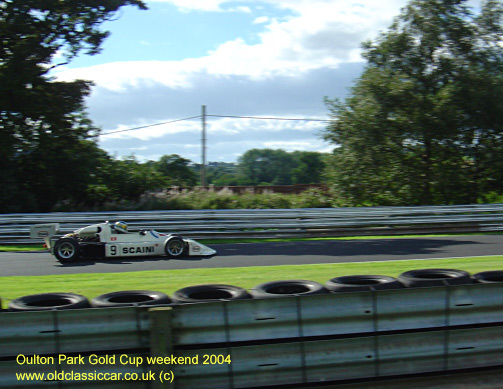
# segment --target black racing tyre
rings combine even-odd
[[[446,284],[453,285],[468,284],[473,283],[469,273],[463,270],[449,269],[419,269],[417,270],[412,270],[404,272],[398,276],[398,280],[404,285],[408,287],[420,287],[439,286],[443,286]]]
[[[325,286],[329,291],[336,292],[342,292],[365,291],[374,290],[397,289],[402,287],[402,284],[395,278],[387,276],[377,275],[353,275],[349,276],[342,276],[333,278],[326,282]]]
[[[186,245],[182,238],[178,236],[172,236],[165,244],[165,252],[168,257],[172,258],[176,258],[183,257],[185,254],[187,250]]]
[[[176,303],[185,303],[204,302],[224,300],[238,300],[251,298],[250,294],[244,289],[240,287],[230,285],[218,284],[207,284],[205,285],[199,285],[191,286],[177,290],[172,295],[172,301]]]
[[[327,293],[327,291],[323,285],[315,281],[301,280],[280,280],[278,281],[273,281],[260,284],[251,289],[250,293],[255,298],[264,298],[279,297],[301,295],[309,295]]]
[[[477,273],[473,275],[473,279],[478,283],[503,283],[503,270],[498,270],[494,271],[486,271]]]
[[[96,297],[91,300],[91,306],[96,308],[105,307],[114,307],[140,305],[159,305],[172,303],[169,296],[161,292],[142,290],[130,290],[128,291],[122,291],[107,293]]]
[[[35,311],[54,310],[52,309],[60,310],[86,308],[89,307],[89,302],[87,298],[78,294],[68,293],[46,293],[42,294],[35,294],[22,297],[13,300],[7,305],[11,311]]]
[[[79,249],[79,245],[78,241],[74,238],[60,238],[56,243],[54,247],[54,254],[58,261],[64,264],[76,262],[80,257]]]

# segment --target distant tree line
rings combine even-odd
[[[325,166],[325,159],[328,158],[328,154],[316,152],[299,151],[289,152],[280,149],[276,150],[270,149],[251,149],[238,158],[238,163],[236,164],[210,162],[207,171],[207,175],[208,183],[218,186],[285,185],[322,183]]]
[[[17,200],[2,204],[0,213],[19,212],[43,212],[58,209],[70,210],[74,206],[78,209],[94,209],[105,203],[138,202],[143,195],[176,186],[183,187],[194,187],[200,185],[200,172],[201,166],[176,154],[163,156],[157,161],[140,162],[133,156],[120,159],[112,157],[89,141],[85,147],[75,147],[72,155],[73,163],[69,165],[68,155],[58,156],[57,150],[53,151],[50,168],[56,173],[51,177],[38,175],[48,166],[40,166],[39,163],[21,167],[26,169],[22,177],[30,186],[25,189],[16,187]],[[324,160],[329,155],[313,152],[297,152],[289,153],[283,150],[253,149],[245,153],[237,163],[210,162],[207,167],[207,183],[219,186],[242,185],[280,185],[320,183],[325,165]],[[55,182],[56,176],[61,181]]]
[[[92,171],[90,180],[80,197],[68,198],[66,202],[77,201],[80,205],[85,204],[91,207],[107,202],[138,201],[143,194],[169,188],[173,186],[186,187],[194,187],[200,185],[200,175],[201,165],[175,154],[162,156],[158,161],[140,162],[133,156],[122,159],[115,159],[104,154],[95,164],[96,168]],[[282,150],[260,149],[254,149],[246,152],[236,163],[210,162],[206,168],[207,172],[207,183],[217,186],[246,185],[280,185],[321,183],[325,165],[324,160],[328,155],[315,152],[294,152],[290,153]]]

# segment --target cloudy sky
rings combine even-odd
[[[94,81],[95,85],[87,103],[91,119],[104,133],[168,122],[200,115],[203,104],[210,115],[327,119],[328,111],[323,102],[324,96],[344,98],[352,84],[361,73],[364,63],[360,55],[360,42],[377,37],[378,32],[387,28],[404,4],[403,0],[158,0],[146,0],[149,10],[141,11],[133,7],[123,8],[116,20],[103,26],[112,33],[104,45],[102,53],[94,56],[81,56],[68,65],[58,68],[53,75],[62,80],[85,79]],[[207,117],[207,160],[233,162],[249,148],[271,148],[288,150],[329,151],[334,147],[320,139],[319,132],[324,126],[323,122],[264,120]],[[116,157],[134,155],[141,160],[155,160],[166,154],[178,154],[195,162],[201,162],[201,118],[100,136],[100,146]]]

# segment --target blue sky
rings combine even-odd
[[[360,44],[388,27],[405,2],[401,0],[388,0],[381,2],[369,0],[146,0],[149,10],[142,11],[132,7],[123,8],[115,20],[103,25],[111,33],[100,54],[93,56],[82,55],[67,65],[56,68],[54,75],[60,80],[86,79],[95,82],[91,96],[86,101],[91,119],[104,132],[127,129],[199,115],[204,103],[208,114],[327,119],[328,111],[323,102],[324,96],[344,98],[352,84],[361,73],[364,63],[360,55]],[[334,147],[319,138],[323,123],[221,118],[208,118],[207,160],[233,162],[249,148],[280,148],[286,150],[330,151]],[[178,154],[195,162],[201,162],[201,119],[100,136],[100,146],[116,157],[134,155],[141,160],[155,160],[166,154]]]

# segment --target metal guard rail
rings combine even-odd
[[[0,214],[0,243],[34,243],[29,237],[29,226],[38,223],[60,223],[62,233],[67,233],[87,225],[98,223],[108,220],[112,221],[123,220],[129,223],[132,230],[147,229],[155,229],[161,232],[175,232],[198,239],[205,238],[272,237],[342,236],[349,235],[461,232],[499,231],[503,229],[503,203],[483,205],[436,206],[412,207],[366,207],[344,208],[302,209],[232,210],[165,211],[127,212],[52,213],[44,214]]]
[[[227,301],[148,308],[144,307],[109,308],[43,312],[0,312],[0,387],[40,387],[41,381],[18,381],[15,373],[86,372],[132,373],[159,378],[160,370],[174,374],[173,385],[158,379],[143,382],[125,381],[79,381],[79,387],[93,387],[99,382],[100,387],[209,388],[245,388],[280,385],[296,385],[343,381],[462,370],[503,365],[503,284],[494,283],[331,294],[264,299]],[[63,363],[33,364],[20,364],[15,360],[19,354],[30,355],[57,356],[61,354],[109,357],[106,364],[76,366]],[[183,364],[145,364],[147,356],[166,358],[174,356],[187,358]],[[44,387],[74,387],[75,381],[43,382]],[[141,357],[142,364],[122,363],[127,360],[136,361]],[[203,364],[203,358],[210,361],[223,363]],[[227,355],[232,362],[222,362]]]

